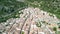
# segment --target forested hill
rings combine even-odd
[[[19,2],[15,0],[0,0],[0,23],[2,20],[2,22],[9,18],[14,17],[15,17],[16,14],[13,13],[17,12],[18,14],[17,10],[20,8],[23,9],[21,8],[28,6],[23,2]],[[10,15],[10,14],[14,14],[15,15]]]
[[[0,16],[7,14],[9,14],[13,12],[19,8],[21,8],[25,6],[26,5],[22,2],[18,2],[14,0],[15,1],[7,0],[0,0]]]
[[[60,18],[60,0],[27,0],[27,1],[31,6],[35,7],[39,7],[41,9],[54,14],[59,18]]]

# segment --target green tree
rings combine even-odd
[[[55,27],[52,28],[54,29],[52,30],[57,31],[57,28]]]

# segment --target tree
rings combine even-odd
[[[24,34],[23,30],[22,33],[23,34]]]
[[[55,27],[52,28],[54,29],[52,30],[57,31],[57,28]]]

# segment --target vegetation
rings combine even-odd
[[[57,28],[55,27],[52,28],[54,29],[52,30],[57,31]]]
[[[55,34],[60,34],[60,31],[56,31]]]
[[[8,19],[11,18],[15,18],[20,17],[18,15],[22,13],[23,12],[19,13],[17,12],[27,7],[27,6],[28,5],[23,2],[19,2],[15,0],[0,0],[0,22],[4,22]],[[19,9],[19,10],[18,11],[18,9]],[[17,15],[18,16],[16,16],[16,15]]]
[[[23,34],[24,34],[23,30],[22,33]]]
[[[58,18],[60,18],[60,0],[27,0],[25,2],[19,2],[15,0],[0,0],[0,22],[4,21],[3,22],[6,21],[6,19],[11,18],[11,17],[16,17],[16,16],[13,16],[17,14],[14,14],[14,13],[19,12],[15,10],[18,10],[19,8],[22,8],[22,7],[33,6],[33,7],[39,7],[41,9],[45,11],[49,12],[56,15]],[[27,4],[29,4],[27,5]],[[12,14],[13,13],[13,15]],[[10,14],[11,14],[11,15]],[[7,16],[7,17],[6,16]],[[18,16],[17,17],[18,17]]]
[[[46,21],[42,21],[42,23],[46,23]]]
[[[60,0],[27,0],[27,4],[28,2],[29,6],[38,7],[43,10],[54,14],[59,18],[60,18]]]
[[[58,25],[58,28],[60,28],[60,22],[56,24]]]
[[[60,28],[60,25],[57,27]]]
[[[41,22],[38,21],[36,24],[37,27],[41,27]]]

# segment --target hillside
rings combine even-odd
[[[54,14],[59,18],[60,18],[60,0],[26,0],[26,1],[29,5],[30,6],[37,7],[43,10],[51,13]]]
[[[0,34],[60,34],[60,0],[0,0]]]
[[[19,2],[15,0],[0,0],[0,22],[3,22],[12,17],[13,18],[17,17],[15,16],[18,12],[18,11],[27,7],[27,5],[23,2]]]
[[[23,31],[23,34],[32,34],[32,33],[37,34],[37,33],[40,34],[41,33],[41,34],[44,33],[44,34],[49,34],[50,32],[51,34],[55,34],[54,30],[53,30],[53,27],[57,27],[57,29],[59,29],[57,23],[60,22],[60,20],[59,19],[57,19],[57,17],[54,14],[53,16],[50,16],[50,13],[46,12],[42,10],[40,10],[39,8],[33,8],[33,7],[29,7],[24,9],[24,10],[21,10],[24,13],[19,15],[20,16],[20,18],[11,18],[7,20],[6,22],[0,24],[0,31],[2,34],[13,34],[14,33],[14,34],[22,34]],[[54,17],[53,17],[54,16]],[[42,32],[42,33],[41,32]]]

